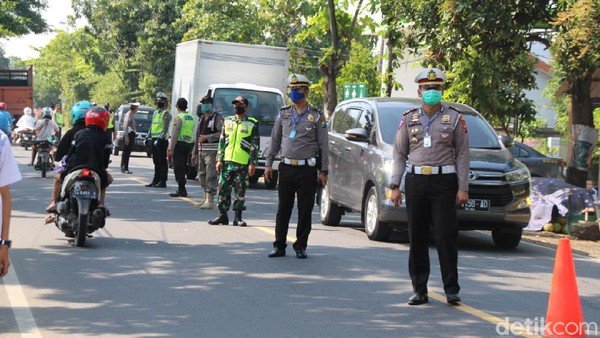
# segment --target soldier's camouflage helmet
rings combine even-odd
[[[437,68],[431,68],[425,69],[416,76],[415,81],[419,86],[423,85],[427,85],[436,84],[440,85],[446,82],[446,77],[444,73]]]

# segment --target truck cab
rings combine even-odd
[[[271,137],[271,132],[278,115],[280,109],[284,104],[283,94],[279,89],[244,83],[237,83],[233,84],[215,84],[209,85],[206,95],[213,98],[213,106],[215,111],[225,118],[234,115],[232,101],[238,96],[243,96],[247,98],[249,102],[247,115],[258,120],[260,140],[259,160],[255,175],[250,178],[250,182],[255,183],[263,175],[266,163],[266,158],[270,149]],[[274,189],[277,183],[277,170],[279,162],[277,159],[273,164],[274,176],[270,182],[265,182],[267,188]]]

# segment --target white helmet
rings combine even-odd
[[[23,112],[25,115],[32,116],[33,113],[31,108],[29,107],[25,107],[23,110]]]
[[[52,118],[52,109],[49,107],[44,107],[42,111],[42,118]]]

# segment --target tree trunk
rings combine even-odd
[[[338,31],[335,8],[335,0],[327,0],[330,28],[330,32],[333,50],[328,61],[328,66],[324,67],[320,67],[325,76],[326,91],[325,104],[325,112],[326,116],[331,116],[337,104],[337,91],[336,84],[337,70],[341,53],[340,48],[340,39]]]
[[[393,73],[394,51],[394,46],[393,35],[391,31],[388,31],[388,35],[386,40],[387,48],[387,65],[385,75],[385,87],[386,85],[385,94],[386,97],[390,97],[393,89],[393,77],[394,73]]]
[[[581,187],[585,187],[586,183],[590,160],[595,143],[591,144],[591,148],[586,149],[580,138],[579,141],[574,128],[575,125],[582,125],[594,128],[593,117],[593,112],[591,98],[591,86],[592,72],[587,72],[584,77],[576,79],[571,85],[571,102],[569,115],[571,130],[571,141],[569,147],[569,155],[566,182]],[[580,163],[585,162],[585,167],[575,165],[578,161]]]

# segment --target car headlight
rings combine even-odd
[[[508,182],[514,182],[525,181],[530,179],[530,174],[527,168],[523,168],[507,173],[506,174],[506,178]]]

